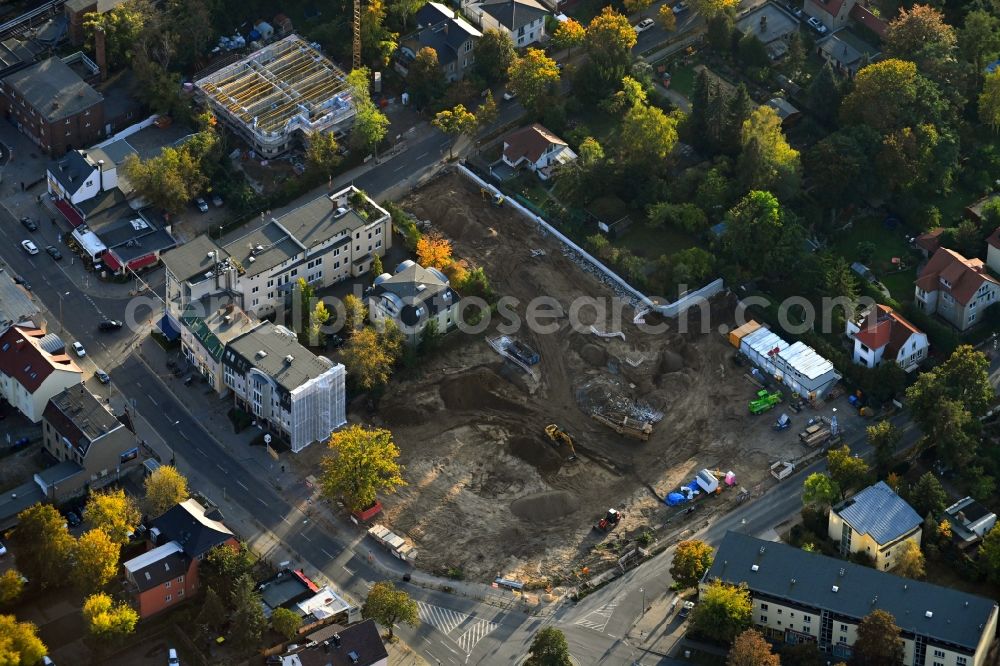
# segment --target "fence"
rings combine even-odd
[[[111,136],[94,146],[96,148],[102,148],[114,142],[128,137],[154,124],[160,116],[158,114],[154,114],[146,119],[130,126]]]

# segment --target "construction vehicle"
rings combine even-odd
[[[507,347],[508,353],[514,356],[525,364],[530,366],[539,363],[540,357],[538,353],[527,345],[517,340],[512,340]]]
[[[594,420],[612,429],[619,434],[628,437],[644,441],[648,441],[653,429],[652,424],[646,421],[641,421],[619,412],[608,412],[604,413],[595,411],[590,414]]]
[[[809,426],[798,435],[803,444],[810,447],[815,447],[820,446],[827,442],[832,436],[832,432],[830,428],[827,424],[821,422]]]
[[[594,526],[594,529],[603,532],[608,532],[614,529],[620,522],[622,518],[622,513],[614,508],[612,508],[607,511],[606,515],[599,520]]]
[[[504,196],[494,189],[481,188],[481,195],[484,200],[489,199],[492,204],[497,207],[502,207],[505,201]]]
[[[756,399],[750,401],[748,405],[750,413],[755,415],[763,413],[771,409],[776,405],[780,403],[783,397],[781,391],[770,392],[765,389],[763,389],[757,393]]]
[[[776,421],[773,426],[773,430],[780,432],[789,428],[791,424],[791,420],[787,413],[782,413]]]
[[[545,427],[545,432],[553,446],[558,449],[564,449],[565,460],[569,462],[577,459],[572,439],[570,435],[555,424],[550,424]]]

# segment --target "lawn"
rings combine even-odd
[[[693,238],[682,232],[666,226],[656,229],[649,228],[642,217],[636,218],[634,214],[630,216],[635,223],[614,243],[620,247],[626,248],[634,254],[650,261],[655,261],[660,255],[671,255],[679,251],[692,247],[697,244]]]
[[[907,261],[910,254],[910,249],[906,241],[906,229],[897,224],[894,228],[889,228],[879,219],[870,216],[856,220],[851,229],[839,233],[829,247],[832,251],[842,256],[849,262],[859,261],[857,246],[862,242],[871,242],[876,248],[869,267],[880,277],[893,268],[892,259],[897,257]]]
[[[915,267],[889,274],[882,275],[880,279],[883,284],[888,288],[893,299],[902,304],[911,301],[914,295],[914,282],[917,276]]]
[[[683,65],[670,70],[671,78],[670,89],[679,93],[690,99],[692,95],[695,78],[695,73],[693,67],[689,65]]]

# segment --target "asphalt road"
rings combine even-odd
[[[659,6],[658,4],[652,6],[644,12],[643,16],[654,20],[653,26],[637,35],[637,41],[631,52],[637,56],[650,49],[664,44],[671,39],[676,39],[686,33],[699,28],[705,24],[700,15],[690,9],[676,16],[676,29],[671,32],[666,31],[656,18]],[[633,26],[640,20],[636,17],[632,17]]]

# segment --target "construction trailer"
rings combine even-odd
[[[766,327],[762,326],[753,332],[744,336],[740,342],[740,352],[745,356],[755,365],[762,369],[766,374],[774,376],[779,369],[776,363],[777,356],[781,351],[789,346],[786,341]]]
[[[821,356],[812,348],[801,342],[790,344],[765,326],[761,326],[739,338],[740,352],[765,373],[787,386],[796,394],[811,400],[821,398],[834,387],[841,378],[830,361]]]
[[[412,564],[415,560],[417,556],[417,550],[402,538],[380,524],[375,524],[368,530],[368,534],[377,542],[387,549],[391,554],[401,560]]]
[[[761,328],[761,324],[752,319],[750,321],[735,329],[730,332],[728,338],[731,345],[740,350],[742,339],[746,336]]]

